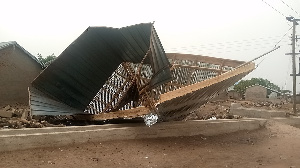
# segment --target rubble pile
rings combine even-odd
[[[286,103],[283,102],[283,101],[276,103],[274,103],[270,101],[264,101],[254,102],[248,101],[245,101],[241,102],[241,105],[246,108],[262,108],[268,110],[289,110],[290,108],[290,104]]]
[[[77,126],[94,125],[100,125],[108,123],[120,123],[123,121],[112,121],[108,120],[102,121],[93,121],[77,120],[71,116],[64,115],[52,116],[29,116],[30,110],[28,106],[18,106],[20,105],[13,106],[7,105],[7,106],[0,108],[0,129],[11,129],[32,128],[53,127]]]
[[[57,125],[52,124],[45,120],[33,119],[29,116],[29,111],[30,113],[29,107],[25,106],[15,107],[8,105],[0,109],[0,128],[11,128],[15,129],[26,128],[40,128],[44,127],[59,126]]]
[[[15,129],[26,128],[40,128],[51,125],[46,121],[42,122],[36,121],[38,120],[31,119],[30,121],[14,117],[9,119],[5,118],[1,118],[0,121],[0,128],[11,128]]]
[[[189,114],[185,119],[186,120],[204,120],[223,119],[237,119],[241,118],[241,116],[233,115],[230,112],[230,105],[232,101],[228,100],[224,101],[219,101],[209,102],[203,105],[198,109]]]
[[[15,117],[23,119],[27,119],[27,118],[29,114],[29,110],[30,112],[29,108],[22,108],[16,107],[12,107],[9,105],[6,106],[1,109],[0,110],[0,117],[6,118],[10,118]]]

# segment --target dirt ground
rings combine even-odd
[[[293,168],[300,167],[300,129],[272,121],[268,121],[266,127],[253,131],[242,131],[234,133],[210,137],[200,136],[169,138],[143,139],[90,143],[77,145],[73,145],[61,147],[38,149],[0,153],[0,167],[39,167],[43,168],[62,167],[66,168],[105,167],[153,167],[190,167],[213,168],[229,167],[236,168],[253,168],[257,167],[264,168]]]

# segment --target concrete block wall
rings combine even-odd
[[[23,52],[24,51],[14,46],[11,46],[0,50],[0,96],[0,107],[3,106],[17,104],[28,104],[29,99],[28,92],[28,88],[35,77],[40,73],[42,69],[40,65],[34,60]]]

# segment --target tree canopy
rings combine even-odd
[[[53,54],[48,56],[45,58],[40,54],[38,52],[37,56],[38,55],[37,57],[40,62],[46,67],[51,63],[57,58],[54,54],[53,52]]]
[[[236,84],[234,85],[234,89],[235,91],[240,93],[243,94],[245,93],[247,87],[257,84],[274,90],[279,91],[280,91],[280,87],[277,85],[270,82],[269,80],[261,78],[253,78],[249,80],[242,80]]]

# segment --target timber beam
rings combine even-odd
[[[142,106],[140,107],[134,108],[126,110],[121,110],[114,112],[104,113],[96,114],[92,115],[86,114],[75,115],[74,117],[78,120],[90,120],[94,121],[101,120],[113,119],[120,118],[134,118],[140,116],[146,115],[146,114],[150,113],[150,109],[146,107]]]

